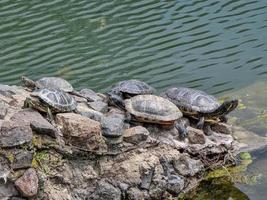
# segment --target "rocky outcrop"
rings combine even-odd
[[[54,116],[55,120],[48,121],[46,113],[40,113],[33,109],[23,108],[25,98],[31,94],[21,87],[13,86],[0,86],[0,156],[0,199],[25,199],[29,198],[37,200],[46,199],[56,200],[107,199],[119,200],[164,199],[171,198],[189,190],[201,180],[206,169],[235,164],[233,158],[229,155],[236,151],[239,146],[232,136],[231,131],[227,124],[220,124],[211,126],[210,134],[204,134],[203,130],[196,129],[190,126],[190,121],[184,117],[188,132],[186,139],[181,139],[178,130],[171,126],[166,126],[129,121],[125,112],[116,108],[108,106],[105,95],[98,94],[88,88],[80,91],[81,96],[75,97],[79,103],[75,113],[59,113]],[[86,101],[91,98],[91,102]]]

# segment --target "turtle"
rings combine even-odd
[[[45,88],[41,89],[38,89],[31,93],[31,96],[26,98],[24,105],[26,107],[31,107],[41,112],[49,113],[48,114],[49,117],[52,121],[53,119],[52,113],[66,112],[70,112],[75,110],[77,106],[77,103],[74,98],[67,93],[62,90],[53,88]]]
[[[175,87],[167,89],[161,96],[171,101],[182,111],[184,115],[198,120],[197,127],[199,129],[203,129],[204,125],[204,122],[217,123],[221,121],[226,122],[227,120],[226,115],[235,109],[238,105],[238,100],[236,99],[228,100],[221,103],[213,96],[208,94],[203,91],[198,90],[184,87]]]
[[[131,80],[127,80],[121,81],[112,86],[111,89],[107,94],[109,98],[109,102],[110,104],[122,109],[125,109],[124,99],[132,97],[136,95],[147,94],[153,94],[155,91],[155,89],[144,82],[139,80],[133,79],[129,79]]]
[[[22,76],[21,78],[24,86],[31,89],[32,90],[36,89],[51,88],[55,88],[60,89],[65,92],[84,98],[91,102],[93,101],[90,97],[86,96],[86,97],[78,92],[74,90],[74,89],[70,83],[64,79],[60,77],[44,77],[35,81],[32,80],[25,76]]]
[[[186,128],[181,124],[176,121],[181,118],[182,118],[183,114],[182,113],[177,106],[168,100],[159,96],[146,94],[148,95],[138,95],[125,100],[125,108],[128,113],[130,113],[131,119],[131,120],[149,123],[164,125],[171,126],[169,125],[174,125],[178,130],[181,135],[181,138],[184,138],[186,136],[187,132]]]

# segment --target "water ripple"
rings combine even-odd
[[[35,1],[17,1],[1,0],[0,5],[0,81],[9,84],[18,84],[20,75],[27,75],[35,79],[44,76],[59,75],[67,79],[78,88],[87,87],[104,92],[107,87],[117,81],[133,78],[144,80],[160,90],[164,89],[173,85],[180,85],[202,89],[217,95],[235,89],[259,79],[266,79],[267,51],[266,37],[267,27],[267,2],[254,0],[243,1],[239,0],[212,1],[208,0],[174,1],[157,1],[153,0],[129,1],[88,1],[84,0],[68,1],[59,0]]]

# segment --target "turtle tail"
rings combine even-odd
[[[235,109],[238,105],[238,100],[234,99],[236,100],[229,100],[224,102],[215,110],[210,114],[213,116],[224,116],[226,115]]]

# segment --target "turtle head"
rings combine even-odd
[[[120,92],[112,91],[111,91],[107,93],[109,104],[117,107],[124,110],[125,108],[124,101],[122,96]]]
[[[21,78],[23,86],[28,87],[26,88],[34,89],[36,87],[36,83],[32,80],[26,77],[27,76],[22,76]]]

